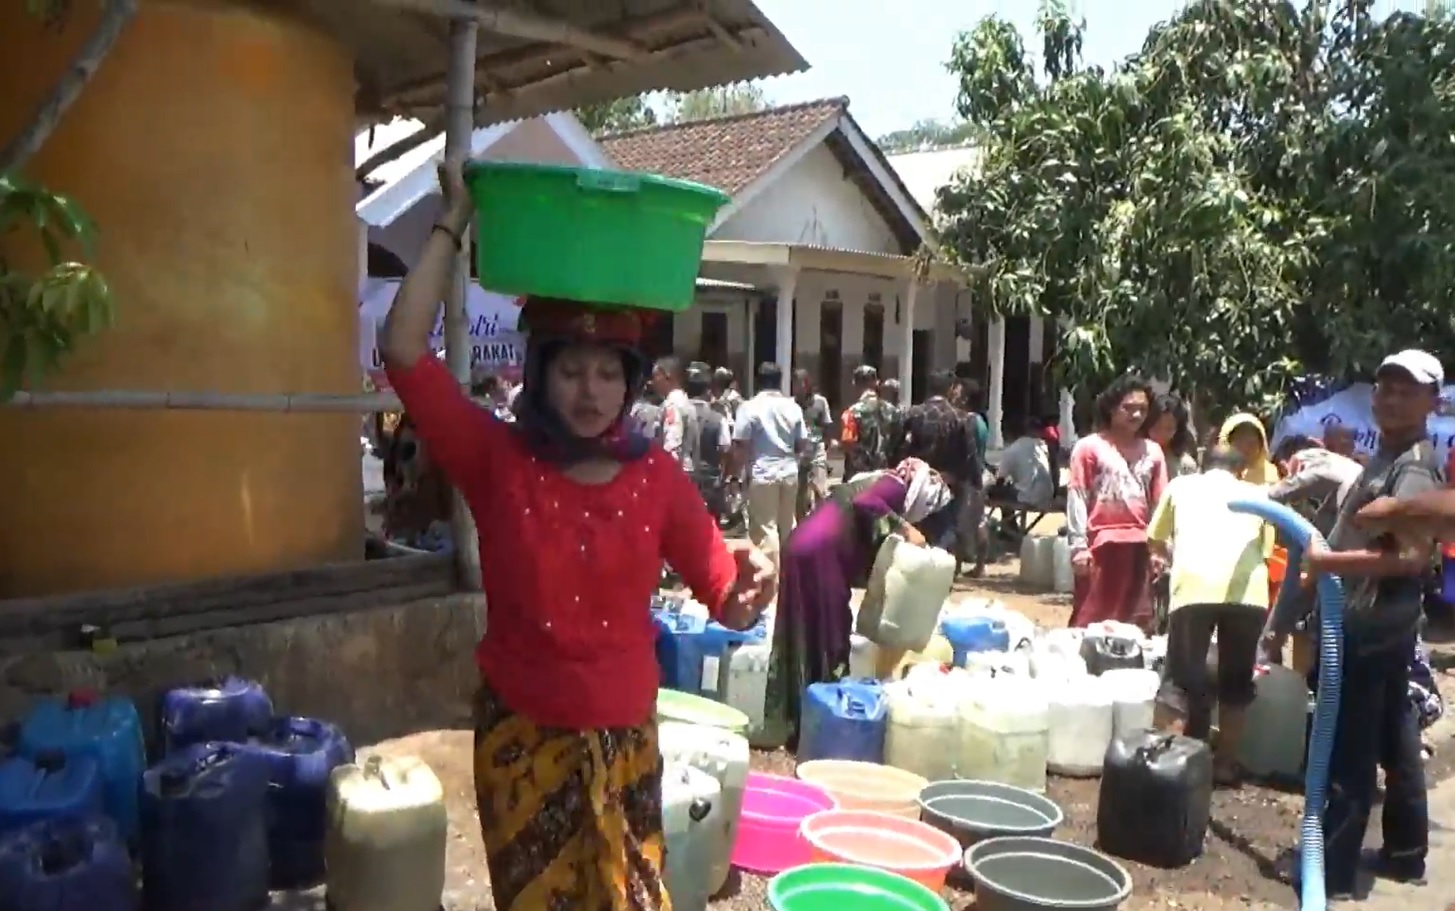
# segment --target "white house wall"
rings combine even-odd
[[[871,203],[844,173],[844,169],[827,147],[821,145],[805,155],[775,182],[727,220],[713,235],[711,239],[804,244],[868,252],[900,253],[892,231]]]
[[[581,162],[577,154],[552,129],[543,117],[519,122],[509,133],[493,143],[481,157],[489,161],[507,161],[580,166]],[[414,262],[439,214],[440,197],[434,192],[384,227],[368,227],[368,241],[387,247],[407,264]]]

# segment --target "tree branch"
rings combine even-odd
[[[0,151],[0,173],[18,171],[36,154],[53,132],[61,119],[113,48],[121,33],[137,12],[138,0],[106,0],[100,19],[95,29],[74,58],[47,98],[38,106],[29,125]]]
[[[357,180],[365,180],[374,171],[386,164],[396,160],[439,135],[445,126],[443,115],[426,123],[417,131],[399,139],[372,155],[356,168],[355,176]]]

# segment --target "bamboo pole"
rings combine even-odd
[[[462,163],[470,156],[474,126],[475,84],[479,22],[473,19],[453,19],[450,24],[450,55],[446,73],[445,140],[444,157],[447,162]],[[467,239],[456,256],[452,278],[447,291],[443,324],[446,360],[453,377],[464,386],[470,381],[470,343],[466,304],[467,288],[470,280],[469,261],[473,246]],[[479,558],[478,535],[471,512],[459,492],[454,490],[451,524],[461,583],[469,589],[477,591],[482,588],[482,574]]]
[[[237,394],[213,392],[170,392],[135,390],[100,390],[96,391],[20,391],[7,401],[0,402],[0,407],[31,409],[67,408],[109,410],[169,410],[285,413],[398,412],[403,410],[397,397],[389,393],[346,395],[322,394]]]

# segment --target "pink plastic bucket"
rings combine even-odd
[[[811,862],[812,850],[799,831],[805,818],[837,807],[834,799],[818,786],[792,778],[754,772],[750,772],[746,781],[737,836],[732,855],[732,864],[751,873],[772,874]]]
[[[865,811],[835,809],[814,814],[802,822],[801,834],[811,847],[811,861],[848,863],[884,869],[915,881],[934,891],[943,888],[948,873],[961,859],[961,846],[955,838],[925,823],[887,814]]]

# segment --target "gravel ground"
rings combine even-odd
[[[1273,864],[1295,839],[1302,802],[1301,796],[1252,785],[1233,791],[1219,791],[1214,796],[1212,825],[1204,856],[1184,869],[1158,870],[1123,861],[1133,876],[1134,892],[1123,908],[1127,911],[1186,908],[1201,911],[1230,911],[1263,902],[1285,907],[1294,905],[1292,892],[1275,878]],[[471,735],[467,730],[427,731],[378,745],[381,752],[421,756],[440,776],[447,794],[450,828],[446,907],[449,911],[482,911],[493,909],[475,815],[470,760]],[[1062,626],[1069,611],[1068,598],[1021,593],[1014,582],[1014,563],[991,567],[986,578],[957,585],[955,598],[996,597],[1043,626]],[[1051,779],[1048,795],[1062,806],[1067,818],[1056,836],[1086,846],[1094,843],[1098,780]],[[710,904],[715,911],[757,911],[767,908],[765,878],[735,872],[725,892]],[[1432,785],[1455,774],[1455,722],[1442,722],[1436,738],[1439,748],[1428,768]],[[754,769],[792,775],[795,760],[789,753],[754,752]],[[974,898],[968,893],[950,888],[945,895],[953,909],[974,908]],[[1436,667],[1455,665],[1455,650],[1437,646]],[[1448,670],[1440,670],[1440,683],[1448,701],[1455,693],[1455,680]],[[295,909],[317,907],[301,895],[275,905]],[[1371,845],[1378,845],[1377,831],[1371,831]]]

